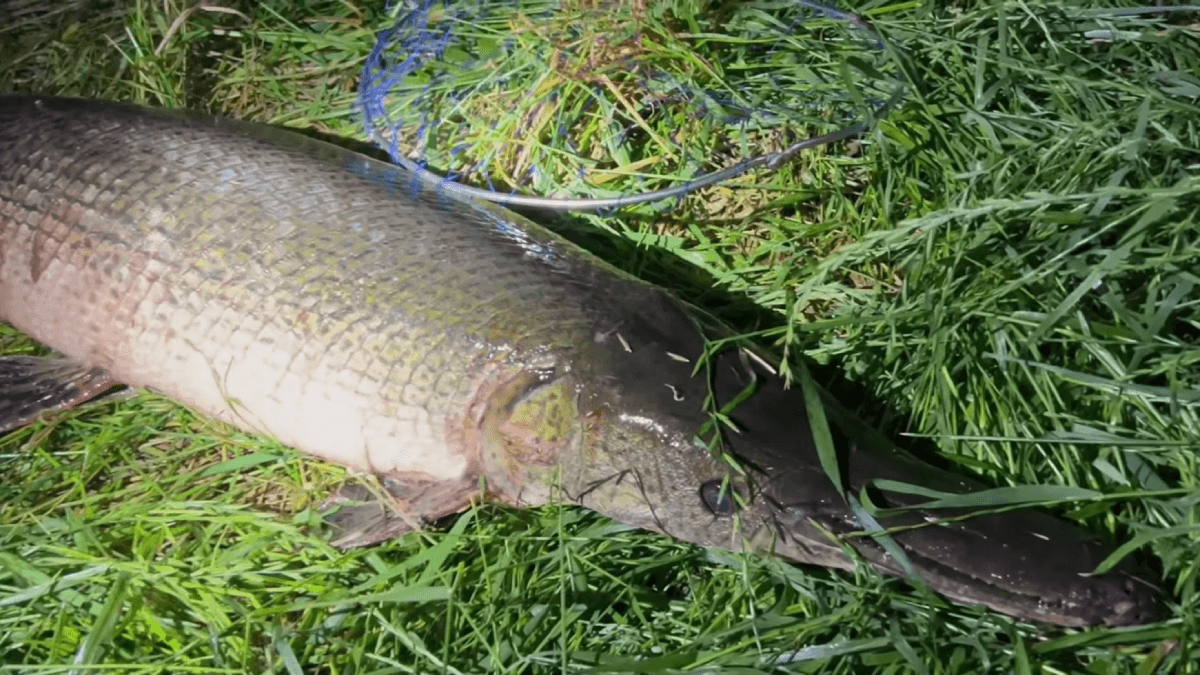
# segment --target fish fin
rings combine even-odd
[[[93,398],[119,384],[103,369],[89,367],[78,362],[63,358],[25,356],[0,356],[0,434],[32,422],[42,413],[65,410]]]
[[[472,481],[434,480],[418,476],[399,478],[386,477],[381,480],[382,494],[360,484],[345,484],[320,506],[323,521],[331,535],[330,544],[338,548],[345,549],[371,545],[402,536],[440,518],[464,510],[479,487]]]

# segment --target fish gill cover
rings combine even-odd
[[[673,198],[758,168],[775,169],[803,150],[860,134],[898,103],[904,86],[896,54],[861,16],[803,0],[755,0],[739,3],[712,3],[704,14],[675,13],[671,2],[598,0],[407,0],[388,7],[395,24],[381,33],[363,68],[358,103],[366,133],[389,152],[393,160],[443,189],[517,206],[606,209]],[[702,42],[723,57],[718,61],[703,61],[691,45]]]

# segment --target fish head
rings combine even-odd
[[[672,308],[646,301],[650,316],[626,322],[622,359],[615,368],[600,433],[608,437],[593,454],[597,475],[618,499],[593,498],[591,507],[620,520],[705,546],[775,555],[801,562],[846,569],[865,563],[886,574],[909,578],[956,602],[984,605],[1011,616],[1064,626],[1133,625],[1152,622],[1166,614],[1164,592],[1146,580],[1154,576],[1129,556],[1103,575],[1094,571],[1115,550],[1073,523],[1033,508],[978,515],[973,509],[921,509],[926,498],[876,490],[873,481],[885,479],[948,493],[969,493],[987,486],[933,466],[912,456],[825,394],[819,414],[829,423],[842,485],[837,487],[819,458],[805,396],[799,387],[789,386],[765,360],[733,342],[699,344]],[[873,517],[849,498],[867,491],[884,511]],[[868,531],[886,530],[890,549]]]
[[[559,444],[553,452],[543,453],[540,473],[521,462],[522,477],[511,484],[539,502],[558,496],[630,525],[704,546],[778,556],[794,561],[850,570],[863,563],[887,574],[906,577],[954,601],[988,608],[1019,618],[1064,626],[1131,625],[1155,621],[1166,611],[1162,593],[1127,561],[1099,576],[1093,571],[1112,551],[1074,524],[1031,508],[985,515],[919,508],[919,499],[888,493],[873,500],[891,511],[870,518],[847,498],[871,487],[872,480],[887,479],[951,493],[976,491],[982,485],[922,462],[899,448],[835,402],[821,412],[829,421],[845,489],[835,485],[818,458],[804,395],[783,381],[768,362],[732,342],[716,346],[679,302],[665,295],[641,298],[619,321],[595,331],[583,354],[558,367],[555,376],[526,389],[509,408],[542,438],[553,437]],[[882,528],[894,546],[884,547],[877,535]]]

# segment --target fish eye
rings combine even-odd
[[[701,501],[716,517],[731,517],[737,511],[733,487],[724,481],[717,479],[702,483],[699,490]]]

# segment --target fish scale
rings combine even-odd
[[[330,163],[296,164],[297,151],[248,138],[236,127],[222,130],[184,125],[178,116],[147,116],[116,107],[91,116],[79,104],[51,101],[35,112],[31,99],[6,100],[2,125],[7,156],[22,155],[5,200],[3,313],[13,324],[69,356],[107,370],[121,383],[154,387],[209,414],[363,470],[390,465],[400,471],[446,464],[436,475],[460,477],[465,460],[448,457],[440,429],[470,393],[470,369],[442,367],[476,360],[482,333],[497,354],[514,349],[502,341],[504,333],[517,336],[521,324],[495,320],[520,314],[511,294],[488,293],[489,283],[470,286],[475,313],[451,314],[457,268],[427,265],[429,259],[457,258],[477,280],[503,274],[502,262],[463,254],[483,231],[457,232],[446,211],[395,202],[396,213],[365,212],[358,221],[363,235],[334,228],[349,204],[376,204],[389,190]],[[486,248],[509,257],[524,257],[524,251],[499,251],[504,242],[493,236]],[[541,318],[554,321],[566,303],[561,301]],[[377,312],[380,318],[359,328],[363,318]],[[392,226],[398,219],[410,224],[403,232]],[[491,318],[485,325],[471,325],[472,318]],[[347,424],[328,424],[340,412]],[[404,277],[415,266],[422,274]]]
[[[863,562],[889,574],[906,575],[905,566],[863,532],[841,488],[857,493],[879,478],[950,492],[974,491],[980,485],[920,462],[877,434],[826,395],[824,406],[844,461],[845,486],[835,486],[821,468],[802,392],[788,388],[768,363],[732,341],[717,349],[709,341],[733,334],[664,291],[623,273],[534,223],[499,207],[423,190],[413,174],[322,142],[263,125],[95,101],[0,95],[0,317],[67,357],[45,365],[27,357],[0,357],[0,429],[28,422],[35,410],[67,408],[115,383],[152,388],[217,418],[382,479],[392,503],[346,505],[328,517],[344,546],[374,543],[465,507],[485,483],[487,496],[519,506],[566,499],[633,525],[706,546],[755,551],[848,570]],[[914,508],[878,517],[923,583],[949,598],[1031,620],[1070,626],[1143,624],[1163,615],[1163,596],[1128,559],[1103,576],[1090,574],[1112,550],[1073,525],[1032,509],[954,520],[963,512],[923,510],[912,495],[886,494],[885,506]],[[719,409],[726,422],[710,425]]]

